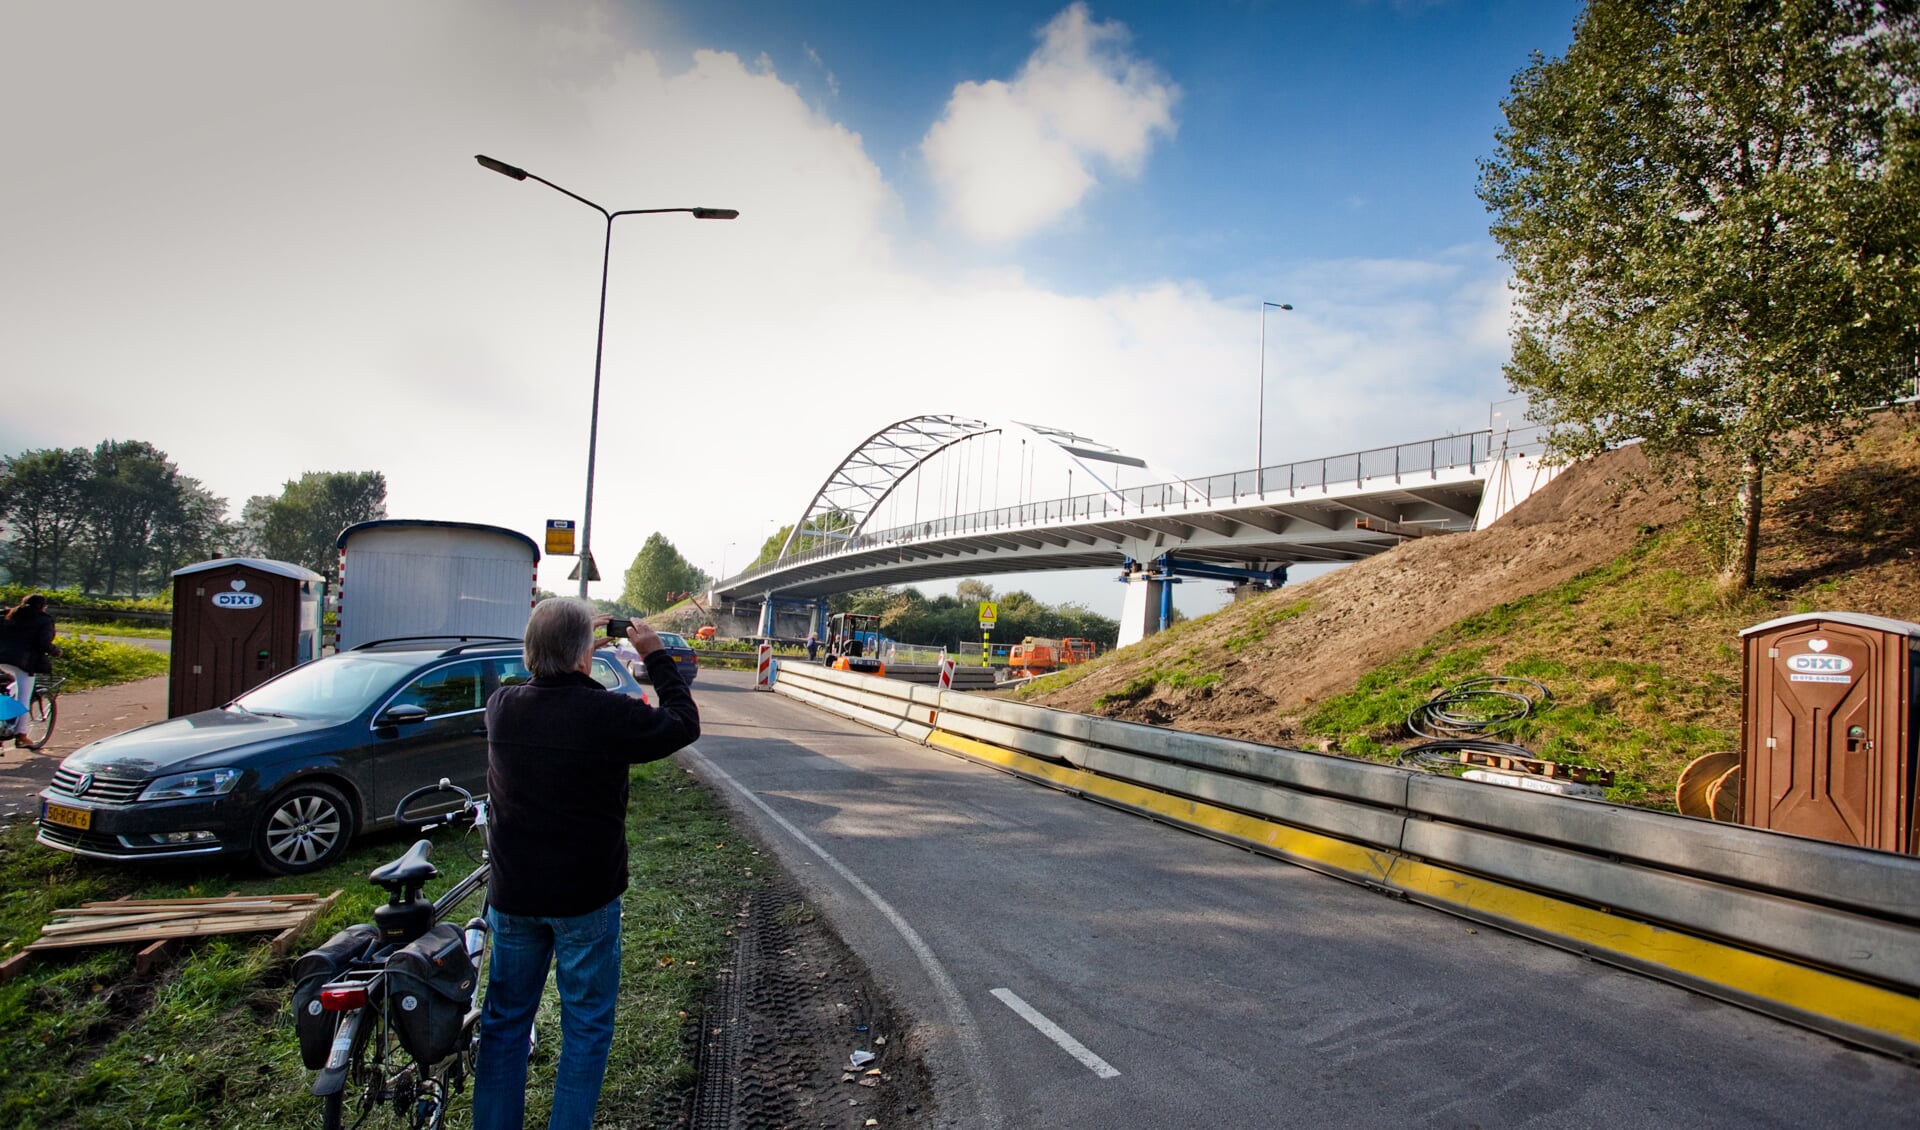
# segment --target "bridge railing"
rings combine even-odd
[[[1490,460],[1522,454],[1538,454],[1544,444],[1544,428],[1495,432],[1486,430],[1183,481],[1146,485],[1008,506],[861,533],[838,543],[794,554],[725,582],[727,588],[801,564],[867,550],[966,535],[1170,513],[1258,499],[1292,498],[1306,490],[1322,496],[1333,488],[1437,479],[1441,472],[1462,469],[1479,474]]]

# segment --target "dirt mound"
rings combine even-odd
[[[1687,516],[1686,500],[1658,483],[1639,448],[1628,446],[1573,466],[1490,528],[1468,534],[1418,539],[1328,575],[1242,603],[1143,642],[1068,687],[1034,699],[1045,705],[1264,741],[1288,740],[1293,718],[1318,699],[1350,688],[1365,674],[1457,620],[1536,593],[1613,559],[1638,538]],[[1218,680],[1178,676],[1199,666]]]

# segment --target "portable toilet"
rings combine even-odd
[[[1858,613],[1821,612],[1782,617],[1744,630],[1742,761],[1739,818],[1744,824],[1883,850],[1920,854],[1920,792],[1916,787],[1916,771],[1920,769],[1920,624]]]
[[[220,706],[279,673],[319,656],[325,578],[310,569],[286,562],[251,558],[221,558],[183,567],[173,573],[173,618],[168,711],[170,718]]]

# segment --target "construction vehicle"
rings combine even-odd
[[[856,613],[832,613],[829,618],[829,630],[825,646],[829,664],[833,669],[885,676],[885,666],[879,656],[880,638],[877,615]]]
[[[1097,651],[1092,641],[1075,637],[1056,639],[1028,637],[1011,648],[1008,658],[1008,677],[1030,677],[1048,673],[1092,659]]]

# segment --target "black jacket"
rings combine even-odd
[[[507,914],[571,918],[598,908],[618,897],[628,886],[626,827],[629,765],[659,760],[697,740],[700,720],[689,688],[664,650],[646,658],[646,667],[660,701],[659,708],[607,689],[588,676],[575,673],[498,689],[486,706],[489,753],[491,904]]]
[[[56,629],[52,616],[43,610],[27,609],[12,617],[0,616],[0,663],[10,664],[33,674],[47,674],[51,672],[50,656]]]

